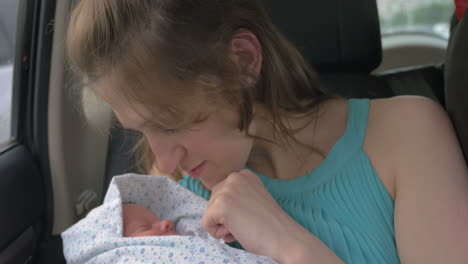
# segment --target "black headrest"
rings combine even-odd
[[[310,63],[320,72],[370,72],[380,65],[382,52],[379,20],[376,0],[297,0],[293,1],[275,0],[265,0],[264,2],[271,14],[273,21],[291,41],[293,41]]]
[[[450,38],[449,45],[446,54],[446,59],[444,72],[445,76],[445,89],[446,107],[454,125],[460,141],[463,150],[465,155],[465,159],[468,163],[468,122],[466,122],[468,114],[468,45],[468,10],[462,19],[455,27]]]

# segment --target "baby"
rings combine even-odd
[[[243,250],[236,249],[210,236],[202,226],[202,218],[207,206],[207,201],[164,176],[154,176],[131,174],[127,174],[114,177],[106,194],[103,204],[94,209],[84,218],[62,233],[64,255],[68,264],[97,264],[132,263],[203,263],[207,264],[228,263],[259,264],[277,264],[271,258],[255,255]]]
[[[136,204],[131,204],[127,203],[122,205],[123,221],[123,237],[132,237],[155,236],[161,236],[178,235],[175,231],[172,221],[168,220],[161,220],[160,218],[144,207]]]

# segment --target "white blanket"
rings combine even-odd
[[[174,263],[193,263],[198,264],[221,263],[242,263],[263,264],[276,263],[271,258],[255,255],[243,250],[235,249],[212,237],[202,227],[201,218],[207,206],[207,201],[167,178],[162,176],[153,176],[129,174],[114,177],[110,185],[102,205],[94,209],[83,219],[62,233],[64,252],[67,263],[73,264],[78,263],[147,263],[151,264]],[[141,205],[149,209],[162,219],[173,220],[176,230],[181,236],[122,237],[122,203],[129,203],[129,202]]]

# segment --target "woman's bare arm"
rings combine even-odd
[[[466,165],[454,131],[447,115],[440,106],[428,99],[419,97],[407,97],[394,100],[391,117],[389,114],[387,125],[392,127],[393,134],[390,139],[394,141],[394,147],[396,170],[395,227],[397,245],[400,257],[402,263],[468,263],[468,174]]]

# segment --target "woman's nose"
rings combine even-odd
[[[166,146],[170,144],[166,143],[157,145],[156,144],[151,144],[151,150],[153,151],[157,168],[160,172],[166,174],[170,174],[174,172],[182,160],[184,155],[184,151],[183,147],[179,146]]]
[[[158,168],[159,171],[165,174],[170,174],[174,172],[176,170],[180,163],[183,157],[183,151],[180,147],[176,149],[171,153],[155,153],[155,158]]]

